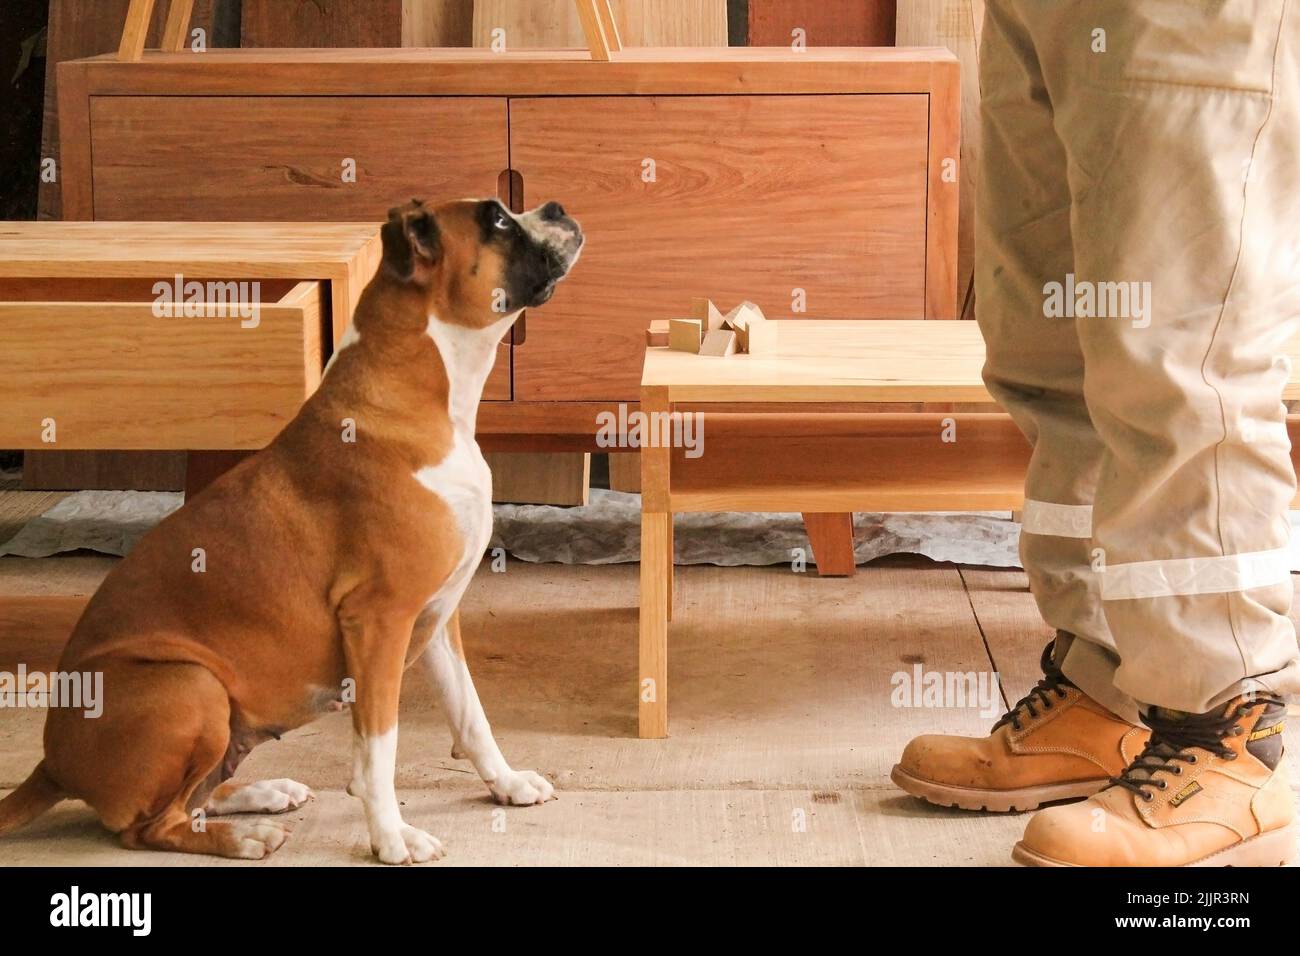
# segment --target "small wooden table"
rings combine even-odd
[[[642,508],[639,633],[639,733],[646,738],[667,736],[667,626],[673,610],[673,513],[717,511],[841,513],[876,511],[1014,510],[1021,506],[1030,448],[1006,414],[944,411],[947,403],[993,401],[980,377],[986,350],[976,323],[955,321],[799,321],[778,321],[778,343],[772,355],[713,358],[649,347],[643,371],[640,412],[647,418],[707,409],[701,455],[690,459],[682,448],[641,446]],[[938,411],[904,414],[845,410],[845,403],[897,403],[941,403]],[[765,403],[806,403],[807,413],[763,414]],[[1300,383],[1294,375],[1284,397],[1300,399]],[[1300,342],[1288,346],[1294,367],[1300,370]]]
[[[273,438],[320,382],[321,371],[381,256],[378,224],[150,222],[0,222],[0,447],[34,451],[139,450],[188,452],[187,490],[193,491],[231,461],[231,452],[261,448]],[[168,304],[158,290],[167,285],[174,299],[179,276],[181,296]]]

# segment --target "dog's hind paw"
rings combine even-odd
[[[282,846],[288,836],[287,829],[276,823],[260,821],[255,823],[233,824],[237,852],[233,855],[243,859],[259,860],[268,856]]]
[[[494,798],[499,804],[522,806],[540,804],[555,798],[554,786],[539,774],[533,771],[511,771],[487,784]]]

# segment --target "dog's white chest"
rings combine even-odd
[[[482,556],[490,539],[492,527],[491,486],[490,471],[476,443],[457,432],[452,447],[444,459],[436,465],[426,466],[415,473],[415,479],[443,502],[452,513],[463,549],[453,573],[431,598],[431,602],[452,594],[459,597]]]

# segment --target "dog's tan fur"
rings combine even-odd
[[[461,328],[488,330],[504,320],[492,303],[508,265],[501,247],[482,241],[473,201],[427,209],[418,203],[393,212],[386,230],[385,263],[365,291],[354,315],[355,340],[335,356],[322,385],[273,443],[224,475],[158,526],[109,574],[79,620],[59,666],[62,671],[103,671],[103,716],[95,721],[74,710],[51,708],[45,730],[45,757],[26,785],[0,805],[0,833],[21,824],[61,797],[84,799],[126,845],[259,858],[285,839],[276,825],[215,819],[195,828],[192,819],[251,746],[340,708],[345,679],[356,681],[352,717],[358,741],[395,731],[402,673],[435,635],[425,607],[456,569],[467,546],[452,508],[410,476],[448,456],[456,437],[448,412],[452,376],[429,329],[430,315]],[[428,248],[421,221],[433,215],[437,248]],[[459,627],[453,615],[446,628],[450,645],[459,651]],[[344,420],[355,421],[355,443],[343,441]],[[224,783],[216,797],[228,801],[238,786]],[[196,549],[202,549],[205,570],[195,571]]]

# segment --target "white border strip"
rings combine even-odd
[[[1031,534],[1071,538],[1090,538],[1092,531],[1092,505],[1066,505],[1026,499],[1022,517],[1022,532]]]
[[[1289,547],[1276,550],[1211,557],[1139,562],[1109,565],[1099,574],[1101,599],[1107,601],[1236,592],[1289,582],[1291,561]]]

